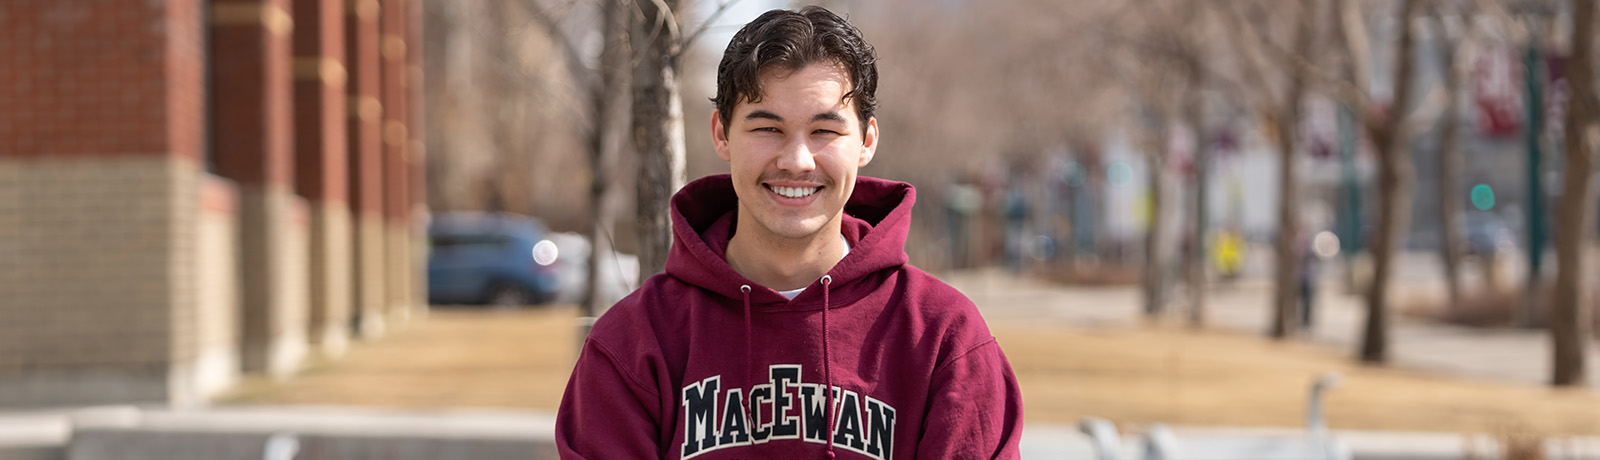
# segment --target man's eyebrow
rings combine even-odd
[[[744,116],[744,120],[766,119],[781,123],[784,121],[782,117],[774,113],[764,110],[756,110]]]
[[[841,115],[836,112],[824,112],[816,115],[812,118],[811,122],[826,121],[831,121],[841,123],[848,123],[848,121]]]

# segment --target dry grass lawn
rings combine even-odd
[[[1345,352],[1302,343],[1279,343],[1252,336],[1218,332],[1197,332],[1157,326],[1127,329],[1087,329],[1003,320],[990,322],[1020,378],[1029,422],[1071,423],[1088,414],[1135,426],[1155,421],[1184,425],[1303,426],[1305,396],[1314,377],[1333,370],[1344,374],[1344,385],[1330,393],[1328,410],[1330,425],[1336,429],[1359,429],[1493,433],[1527,429],[1547,436],[1600,435],[1600,394],[1593,390],[1555,390],[1539,387],[1462,380],[1355,364]],[[340,359],[315,361],[303,374],[287,381],[248,380],[223,402],[233,404],[301,404],[412,407],[492,407],[555,410],[573,362],[575,311],[569,307],[520,311],[435,309],[431,315],[375,342],[357,343]]]

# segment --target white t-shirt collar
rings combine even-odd
[[[805,290],[807,288],[803,287],[798,289],[783,291],[779,291],[779,293],[788,299],[792,300]],[[840,237],[844,242],[844,247],[843,256],[847,256],[850,251],[850,247],[846,238],[841,233]]]

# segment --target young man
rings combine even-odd
[[[1017,458],[1022,422],[1020,391],[1007,361],[973,304],[957,291],[909,265],[903,248],[916,192],[907,184],[857,176],[857,170],[872,160],[880,138],[874,112],[877,77],[874,52],[852,25],[821,7],[808,7],[798,12],[778,10],[762,15],[735,34],[720,65],[711,131],[717,155],[731,164],[731,174],[706,177],[689,184],[673,198],[674,241],[664,274],[653,277],[596,322],[570,380],[557,419],[557,440],[563,458],[626,459],[652,458],[755,459],[780,458],[964,459]]]

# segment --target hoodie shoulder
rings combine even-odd
[[[942,355],[961,353],[995,340],[976,305],[960,291],[929,274],[908,264],[901,268],[905,281],[905,293],[908,306],[916,311],[911,313],[920,318],[921,326],[937,334],[940,338]]]
[[[692,288],[667,275],[657,274],[648,279],[637,289],[616,303],[598,318],[590,332],[589,339],[620,355],[636,357],[654,356],[659,357],[670,344],[662,342],[670,338],[670,331],[681,330],[687,323],[686,308],[677,308]]]
[[[655,324],[663,320],[657,312],[665,307],[666,299],[681,296],[683,290],[690,289],[677,280],[663,274],[658,274],[649,278],[635,290],[612,306],[596,320],[590,334],[591,339],[604,341],[608,345],[620,345],[620,343],[639,343],[641,337],[653,337],[655,330],[663,325]]]
[[[930,274],[908,264],[901,267],[913,294],[928,302],[927,306],[941,309],[950,314],[977,314],[977,307],[964,293]]]

